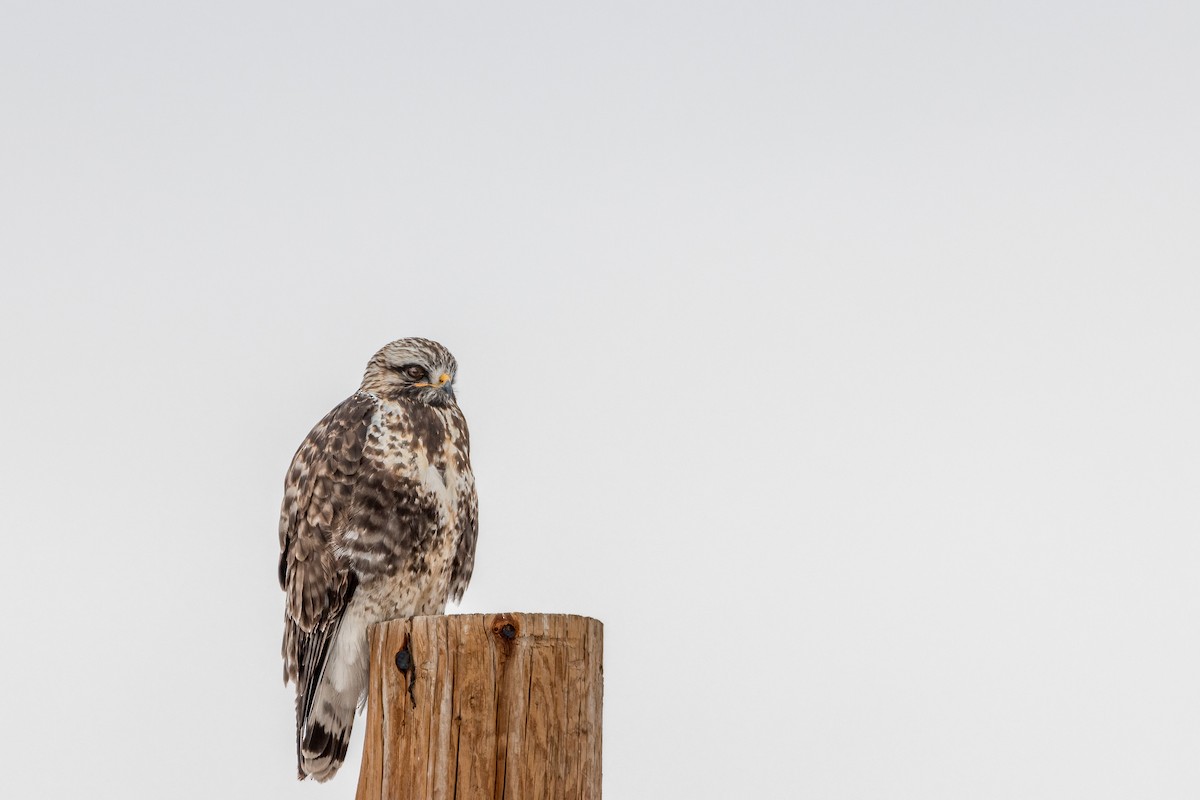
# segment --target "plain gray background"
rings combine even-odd
[[[483,519],[475,579],[460,610],[575,612],[606,622],[605,793],[615,798],[1195,798],[1200,792],[1198,449],[1200,14],[1192,2],[992,3],[57,2],[4,2],[0,33],[0,334],[3,340],[2,537],[4,797],[350,798],[355,790],[360,736],[340,777],[324,787],[294,781],[292,693],[280,684],[276,523],[285,467],[311,425],[355,388],[367,359],[383,343],[406,334],[439,338],[460,360],[460,400],[471,424]]]

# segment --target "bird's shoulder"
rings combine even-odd
[[[313,498],[304,491],[319,488],[321,481],[351,478],[361,461],[379,403],[369,395],[356,393],[337,405],[313,427],[294,454],[285,482],[285,505],[289,498],[306,502]]]

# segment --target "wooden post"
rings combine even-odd
[[[373,626],[370,633],[371,656],[366,735],[356,800],[600,800],[601,780],[602,623],[579,615],[515,614],[431,616],[392,620]]]

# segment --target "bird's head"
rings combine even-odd
[[[421,338],[405,338],[391,342],[379,350],[369,362],[360,389],[390,400],[416,402],[428,405],[441,406],[454,404],[454,382],[457,366],[456,361],[449,351],[437,342]]]

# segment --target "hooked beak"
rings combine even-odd
[[[415,383],[414,386],[419,387],[440,388],[446,390],[450,390],[450,384],[451,376],[447,373],[442,373],[438,378],[437,384],[429,383]]]

